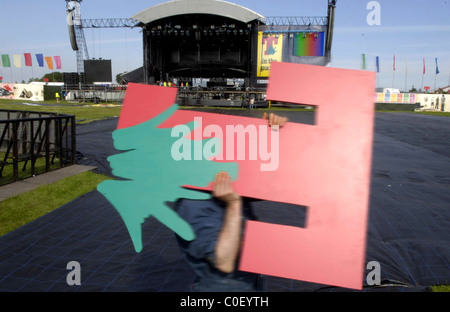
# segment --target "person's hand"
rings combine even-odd
[[[277,126],[281,127],[289,120],[285,117],[282,117],[275,114],[271,113],[270,114],[264,113],[263,119],[266,120],[268,120],[269,126]]]
[[[212,189],[214,197],[225,202],[225,203],[230,204],[241,201],[241,197],[235,192],[232,186],[232,181],[230,176],[225,172],[221,172],[216,175],[216,178],[213,184],[213,188]]]

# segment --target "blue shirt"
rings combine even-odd
[[[252,273],[243,272],[236,269],[231,273],[227,274],[220,271],[215,267],[215,248],[219,234],[222,228],[225,210],[225,204],[221,201],[213,198],[209,200],[194,200],[182,199],[177,202],[175,209],[179,215],[191,225],[195,233],[196,237],[193,241],[185,241],[177,235],[177,240],[181,250],[187,261],[195,273],[197,277],[192,287],[193,291],[253,291],[257,290],[257,275]],[[244,204],[243,214],[245,219],[251,218],[250,210]],[[242,223],[244,228],[245,222]]]

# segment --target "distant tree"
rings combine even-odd
[[[48,73],[43,76],[39,81],[44,81],[45,78],[47,78],[49,82],[63,82],[63,74],[60,72],[54,72],[52,73]]]
[[[34,81],[40,81],[40,79],[38,78],[30,78],[28,81],[28,83],[30,83]]]
[[[121,76],[127,72],[123,72],[125,73],[120,73],[116,75],[116,82],[121,85],[123,84],[127,84],[126,83]]]

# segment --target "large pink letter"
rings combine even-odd
[[[361,289],[363,280],[370,182],[374,113],[375,72],[339,69],[298,64],[272,63],[267,99],[316,106],[316,125],[290,125],[281,131],[280,169],[272,174],[286,178],[281,185],[271,185],[275,191],[269,196],[274,200],[299,204],[309,207],[306,228],[301,228],[250,221],[247,225],[240,269],[245,271],[342,287]],[[263,183],[259,179],[256,188]],[[243,173],[239,179],[246,179]]]

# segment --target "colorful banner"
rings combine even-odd
[[[303,33],[295,34],[294,39],[294,56],[324,56],[325,36],[323,31],[318,33]]]
[[[22,68],[21,55],[19,54],[14,54],[13,57],[13,63],[16,68]]]
[[[410,94],[404,94],[403,99],[403,100],[405,103],[409,103],[410,99]]]
[[[258,47],[257,70],[257,77],[269,77],[270,69],[270,65],[273,61],[280,62],[282,61],[283,43],[283,35],[263,34],[263,32],[258,32]]]
[[[42,85],[22,84],[0,83],[0,88],[3,91],[0,99],[13,99],[20,100],[43,101],[44,99],[44,86]]]
[[[53,62],[52,57],[45,57],[45,60],[49,69],[52,70],[53,70]]]
[[[397,95],[396,93],[392,93],[390,96],[390,101],[395,103],[399,102],[397,100]]]
[[[416,101],[416,94],[412,93],[377,93],[376,92],[375,97],[377,103],[393,103],[402,104],[400,103],[409,104],[414,104]]]
[[[36,54],[36,57],[39,67],[44,67],[44,58],[43,54]]]
[[[11,67],[9,55],[7,54],[3,54],[1,55],[3,67]]]
[[[56,66],[57,69],[61,69],[62,68],[61,64],[61,60],[60,56],[54,56],[54,58]]]
[[[376,96],[376,102],[383,102],[384,100],[384,93],[377,93]]]
[[[24,53],[25,62],[25,66],[32,66],[32,58],[31,53]]]

